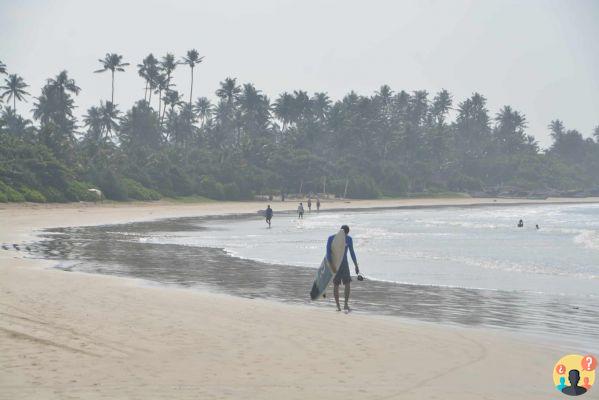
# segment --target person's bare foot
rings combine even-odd
[[[346,312],[350,312],[351,310],[349,306],[347,305],[349,304],[345,304],[344,309]]]
[[[338,304],[337,307],[337,311],[339,311],[340,313],[341,309],[339,305]]]

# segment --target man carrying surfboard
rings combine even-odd
[[[350,311],[349,305],[348,305],[350,293],[350,284],[352,280],[350,275],[349,266],[347,258],[347,251],[349,250],[351,257],[355,267],[355,271],[358,276],[359,270],[357,259],[354,251],[352,238],[348,235],[350,230],[348,225],[344,225],[340,228],[346,233],[345,244],[343,259],[333,279],[334,289],[334,295],[338,311],[341,311],[339,299],[339,286],[343,282],[345,298],[344,307],[345,311]],[[331,235],[327,241],[327,249],[326,256],[329,263],[332,263],[332,244],[336,235]]]

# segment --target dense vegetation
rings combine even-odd
[[[301,90],[282,94],[273,101],[250,83],[241,85],[233,78],[222,81],[214,104],[206,97],[193,98],[193,75],[203,59],[194,49],[179,61],[170,53],[158,60],[151,53],[137,67],[138,76],[145,81],[145,89],[130,110],[121,111],[114,100],[114,74],[128,69],[119,54],[107,54],[97,72],[111,72],[113,97],[88,109],[80,122],[74,114],[75,100],[81,90],[65,70],[48,80],[33,102],[33,122],[17,114],[17,107],[29,96],[27,84],[16,74],[8,74],[5,65],[0,62],[0,75],[4,75],[4,84],[0,89],[0,201],[68,201],[91,200],[95,197],[86,189],[99,187],[107,198],[118,200],[136,199],[147,200],[168,196],[201,195],[216,199],[246,199],[258,194],[325,192],[357,198],[443,192],[497,193],[520,194],[593,193],[599,186],[599,128],[594,131],[595,140],[583,137],[577,130],[567,130],[558,119],[548,125],[554,142],[548,150],[541,151],[534,138],[526,133],[525,115],[506,105],[493,116],[486,108],[486,99],[477,93],[455,105],[450,93],[444,90],[432,96],[425,91],[395,92],[386,84],[370,97],[351,93],[334,102],[324,93],[309,94]],[[187,96],[179,92],[171,78],[174,68],[189,68],[192,79]]]

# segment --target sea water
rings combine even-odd
[[[355,311],[395,316],[431,322],[506,329],[546,337],[552,337],[578,351],[599,351],[599,204],[564,204],[421,208],[376,210],[307,212],[302,220],[294,213],[278,212],[275,204],[271,229],[259,214],[227,217],[184,218],[117,225],[55,229],[46,233],[46,240],[39,244],[43,256],[59,260],[59,269],[133,277],[157,284],[223,292],[248,298],[261,298],[333,308],[330,289],[326,298],[311,303],[309,293],[316,269],[324,256],[327,237],[337,232],[342,224],[349,225],[361,271],[368,279],[352,284],[352,305]],[[516,227],[521,218],[525,227]]]
[[[599,296],[599,204],[581,205],[514,206],[418,209],[372,210],[359,212],[343,211],[331,213],[306,213],[303,219],[288,213],[275,213],[271,229],[260,219],[210,221],[202,224],[207,230],[177,234],[157,232],[139,239],[147,242],[222,248],[233,256],[270,263],[312,268],[317,268],[325,252],[326,241],[329,235],[336,233],[342,224],[349,224],[361,271],[367,278],[400,283],[479,289],[508,290]],[[525,226],[518,229],[517,224],[521,218]]]

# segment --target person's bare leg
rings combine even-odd
[[[344,309],[349,311],[350,309],[348,304],[350,293],[350,284],[348,281],[348,283],[344,285],[345,302]]]
[[[339,284],[334,284],[334,296],[337,308],[337,311],[341,311],[339,300]]]

